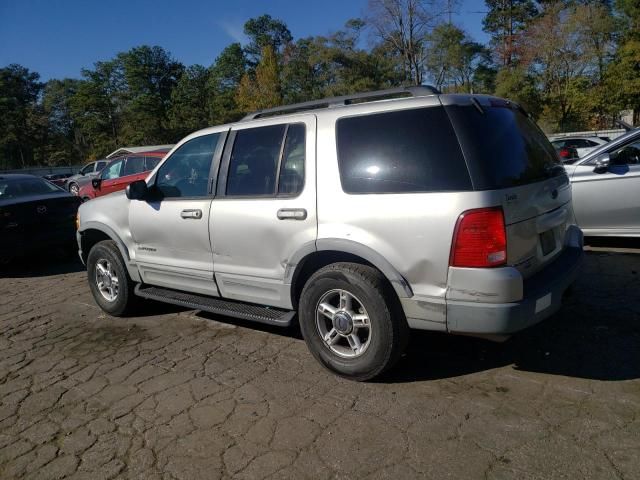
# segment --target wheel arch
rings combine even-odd
[[[80,246],[82,259],[86,262],[87,257],[91,248],[97,243],[104,240],[111,240],[115,242],[124,260],[128,263],[130,260],[130,256],[127,248],[125,244],[112,228],[104,224],[97,222],[87,222],[84,229],[78,232],[80,236]]]
[[[320,239],[315,242],[315,246],[311,243],[303,247],[289,263],[291,267],[285,274],[285,282],[291,285],[291,299],[293,307],[297,308],[299,298],[305,283],[313,273],[327,265],[338,262],[350,262],[368,265],[379,270],[393,288],[398,298],[408,298],[413,296],[412,289],[404,277],[380,254],[369,247],[354,241],[342,239]]]

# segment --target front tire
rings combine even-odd
[[[77,183],[73,182],[71,183],[70,183],[68,188],[70,193],[77,196],[79,193],[79,186]]]
[[[106,240],[98,243],[91,248],[87,260],[87,270],[90,289],[96,302],[102,310],[113,316],[120,317],[130,313],[137,301],[133,291],[135,285],[128,274],[124,261],[115,242],[110,240]]]
[[[403,353],[408,337],[408,326],[398,301],[390,285],[379,271],[369,266],[351,263],[336,263],[324,267],[311,276],[305,285],[301,295],[299,309],[300,326],[307,345],[314,357],[326,368],[343,377],[359,381],[371,380],[391,368]]]

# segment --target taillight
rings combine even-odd
[[[450,266],[459,267],[493,267],[506,264],[507,248],[504,214],[501,207],[493,207],[465,211],[458,219],[454,232],[452,248],[450,258]]]
[[[571,157],[571,153],[569,149],[565,147],[564,147],[559,150],[559,156],[562,158],[569,158]]]

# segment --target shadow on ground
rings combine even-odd
[[[84,266],[80,261],[76,253],[72,252],[54,251],[51,252],[47,251],[41,253],[33,254],[28,256],[12,259],[8,264],[0,264],[0,278],[18,278],[41,277],[81,272],[86,270]]]

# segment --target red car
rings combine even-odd
[[[150,172],[160,161],[170,149],[162,149],[114,159],[103,169],[98,177],[93,178],[91,182],[81,186],[78,195],[83,202],[101,196],[125,189],[127,185],[137,180],[144,180]]]

